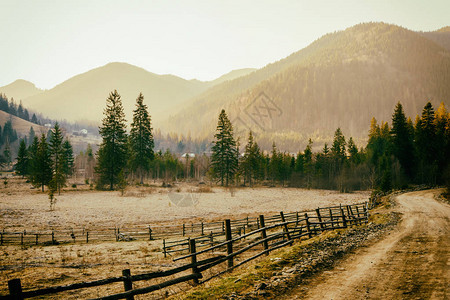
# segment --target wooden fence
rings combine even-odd
[[[146,240],[163,240],[163,251],[166,255],[176,250],[177,246],[173,241],[177,239],[183,243],[185,249],[187,249],[188,239],[201,236],[208,237],[212,234],[214,238],[218,237],[224,239],[225,235],[225,221],[217,222],[184,223],[179,225],[139,226],[131,228],[127,227],[103,228],[58,229],[43,231],[35,231],[31,230],[15,231],[0,230],[0,245],[45,245],[71,243],[83,243],[113,241]],[[234,232],[244,234],[252,230],[260,228],[259,217],[248,217],[231,220],[231,225]],[[287,221],[295,220],[299,220],[302,214],[312,212],[306,211],[298,211],[284,214]],[[265,218],[267,225],[274,224],[281,221],[280,215],[272,215]],[[331,209],[336,213],[340,206],[335,206],[326,209]],[[167,244],[167,250],[164,244]]]
[[[224,221],[225,240],[221,241],[208,240],[208,236],[188,239],[187,248],[179,251],[187,250],[188,254],[176,257],[173,261],[188,260],[188,263],[178,267],[163,271],[151,272],[143,274],[131,275],[130,269],[122,270],[122,276],[114,277],[93,281],[26,291],[22,290],[20,279],[15,279],[8,281],[9,295],[0,296],[0,299],[22,299],[90,287],[96,287],[119,282],[123,282],[124,292],[99,298],[100,299],[134,299],[134,295],[145,294],[187,281],[192,281],[194,285],[207,281],[263,255],[268,255],[270,251],[292,244],[295,239],[307,239],[326,231],[366,223],[368,219],[368,202],[354,205],[319,208],[312,212],[307,212],[291,220],[281,211],[279,215],[279,221],[274,222],[274,218],[265,218],[262,214],[258,218],[259,228],[248,232],[239,234],[231,227],[232,221],[228,219]],[[176,277],[146,287],[133,289],[133,282],[169,277]],[[186,247],[185,243],[179,242],[178,247]],[[206,272],[210,276],[205,276]]]

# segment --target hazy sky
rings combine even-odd
[[[173,74],[188,79],[211,80],[234,69],[249,67],[258,68],[275,61],[303,48],[325,33],[344,29],[361,22],[382,21],[399,25],[414,30],[431,31],[450,25],[450,0],[418,0],[282,1],[209,0],[201,1],[128,1],[60,0],[56,1],[32,0],[0,0],[0,87],[20,78],[29,80],[41,88],[48,89],[75,75],[114,61],[125,62],[139,66],[158,74]]]

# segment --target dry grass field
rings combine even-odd
[[[368,200],[368,192],[342,194],[332,191],[324,191],[287,188],[240,188],[232,190],[216,187],[211,188],[192,184],[181,183],[169,188],[157,186],[128,188],[123,195],[116,191],[111,192],[90,190],[88,185],[67,188],[61,195],[56,195],[57,200],[55,210],[50,210],[48,195],[33,188],[22,179],[10,178],[6,187],[1,182],[0,197],[0,230],[13,231],[119,227],[127,226],[173,224],[191,221],[208,221],[249,216],[276,214],[280,211],[289,212],[313,209],[338,204],[350,204]],[[7,280],[20,277],[25,289],[43,287],[92,280],[121,275],[121,270],[130,269],[133,274],[163,269],[175,265],[170,258],[164,259],[161,249],[162,245],[161,239],[155,241],[101,242],[53,245],[24,246],[16,245],[0,246],[0,254],[2,258],[0,264],[0,294],[7,293]],[[54,298],[81,298],[101,296],[124,290],[121,284],[113,284],[104,287],[87,289],[71,293],[58,294]],[[170,199],[173,194],[190,195],[198,201],[194,207],[179,207]],[[177,292],[188,287],[182,285],[173,287],[172,292]],[[162,297],[162,294],[155,293],[154,297]],[[137,285],[144,286],[149,283],[142,282]]]

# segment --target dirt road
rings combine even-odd
[[[312,279],[308,284],[297,287],[286,299],[433,299],[450,299],[450,205],[445,204],[434,200],[435,191],[421,191],[401,195],[396,198],[398,205],[393,209],[403,214],[401,222],[398,229],[382,240],[365,248],[361,248],[337,265],[334,269],[324,272]]]

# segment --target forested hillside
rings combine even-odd
[[[442,101],[448,105],[450,99],[450,52],[431,40],[418,33],[397,26],[380,23],[367,23],[354,26],[344,31],[327,34],[304,49],[282,60],[243,77],[217,86],[198,97],[180,113],[169,118],[165,128],[171,131],[196,134],[203,136],[211,135],[214,129],[215,119],[221,108],[225,108],[238,132],[246,133],[250,129],[255,132],[262,148],[268,149],[274,139],[282,150],[297,151],[299,143],[305,146],[309,137],[320,143],[332,140],[334,130],[339,126],[346,135],[352,136],[359,140],[367,138],[367,125],[373,116],[378,120],[388,120],[398,100],[405,104],[406,114],[414,116],[421,112],[424,101],[430,101],[436,108]],[[257,97],[262,92],[270,99],[266,108]]]
[[[440,45],[448,50],[450,50],[450,26],[447,26],[436,31],[428,32],[421,32],[422,35]]]

